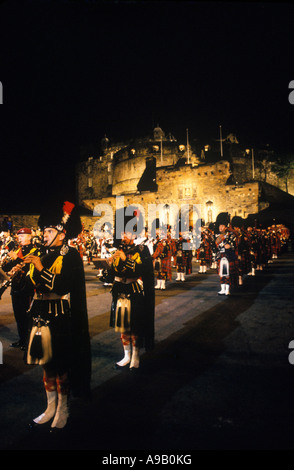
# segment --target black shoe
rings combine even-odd
[[[39,425],[33,421],[32,420],[29,424],[29,429],[32,431],[36,430]]]
[[[20,348],[22,345],[20,341],[18,341],[16,342],[12,343],[11,342],[10,347],[16,348]]]
[[[61,437],[61,436],[66,434],[70,431],[69,430],[70,425],[68,421],[63,428],[51,427],[50,428],[49,432],[51,436]]]
[[[32,431],[38,431],[47,429],[49,427],[51,420],[49,420],[49,421],[45,423],[39,424],[34,421],[31,421],[29,424],[29,429]]]

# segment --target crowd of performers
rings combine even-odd
[[[219,274],[220,286],[219,295],[228,295],[232,289],[242,285],[246,275],[253,275],[262,270],[285,250],[290,237],[290,230],[283,225],[273,224],[265,228],[249,226],[245,227],[242,219],[236,217],[231,220],[227,213],[221,213],[215,223],[208,226],[203,224],[198,235],[193,236],[180,233],[178,238],[174,238],[171,230],[156,230],[156,238],[149,238],[148,234],[135,240],[138,244],[143,243],[148,246],[152,257],[155,277],[155,289],[165,290],[168,281],[173,281],[173,271],[177,272],[174,281],[181,282],[186,281],[186,276],[192,273],[193,259],[197,262],[199,274],[204,274],[213,269]],[[111,256],[113,250],[112,239],[107,237],[96,240],[92,235],[88,235],[83,251],[89,264],[97,256],[103,258]],[[102,269],[97,275],[99,278],[102,274]]]
[[[258,270],[261,271],[276,258],[286,249],[290,236],[290,230],[282,224],[277,225],[273,224],[265,228],[248,225],[241,217],[233,217],[231,221],[228,213],[220,213],[213,227],[201,227],[201,237],[200,246],[197,252],[197,258],[200,263],[200,272],[205,273],[210,267],[217,269],[220,280],[220,288],[219,295],[226,295],[230,294],[231,290],[241,286],[246,275],[250,275],[254,276]]]
[[[220,279],[220,295],[228,295],[231,290],[243,284],[243,280],[246,275],[255,275],[257,270],[261,270],[284,250],[290,237],[290,230],[282,224],[265,227],[246,226],[244,220],[239,217],[230,218],[229,213],[220,213],[217,218],[215,223],[208,225],[202,224],[198,234],[193,235],[180,232],[177,239],[170,228],[156,229],[156,238],[149,237],[147,231],[135,240],[135,244],[143,244],[148,247],[153,260],[155,279],[155,290],[165,290],[168,282],[173,280],[173,272],[176,271],[175,281],[182,282],[186,281],[186,276],[192,273],[193,259],[197,262],[199,274],[206,274],[210,269],[218,271]],[[84,230],[77,238],[70,240],[69,244],[78,250],[85,263],[92,264],[96,258],[109,258],[114,251],[113,239],[108,232],[98,238],[92,231]],[[9,231],[0,233],[0,254],[1,266],[11,248],[17,247],[17,236],[13,236]],[[32,245],[37,246],[43,242],[39,230],[32,230]],[[102,269],[98,269],[98,279],[102,276]]]
[[[140,366],[140,347],[150,351],[154,345],[155,289],[165,289],[167,281],[172,281],[173,267],[176,271],[176,281],[182,283],[191,272],[193,259],[198,261],[199,273],[206,274],[210,268],[218,271],[220,282],[220,295],[228,295],[232,289],[242,285],[243,277],[262,269],[285,250],[290,239],[290,231],[283,225],[274,224],[265,228],[246,226],[243,220],[236,217],[231,220],[228,213],[220,213],[214,224],[208,227],[202,223],[198,234],[181,234],[176,238],[171,228],[167,230],[158,227],[154,239],[145,231],[138,237],[124,229],[121,240],[114,227],[113,238],[108,235],[98,237],[88,231],[84,230],[73,204],[66,201],[63,205],[41,215],[39,220],[42,233],[28,228],[22,228],[14,235],[8,230],[0,232],[1,277],[0,298],[6,281],[13,279],[11,286],[12,303],[19,334],[19,341],[10,345],[24,350],[26,364],[39,364],[43,366],[43,381],[47,399],[47,407],[43,413],[32,420],[29,428],[37,429],[51,421],[50,432],[58,432],[66,428],[69,415],[69,400],[70,392],[77,396],[90,395],[91,365],[91,352],[87,310],[84,265],[93,263],[96,268],[95,259],[109,268],[99,268],[98,277],[111,285],[112,300],[110,310],[110,326],[119,332],[124,354],[122,359],[115,364],[115,368],[128,368],[135,372]],[[24,270],[26,276],[8,277],[14,268],[16,276]]]

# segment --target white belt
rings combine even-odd
[[[38,300],[68,300],[69,297],[68,294],[62,296],[54,293],[36,293],[34,298]]]

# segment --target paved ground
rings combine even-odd
[[[20,351],[9,348],[9,344],[16,339],[16,330],[11,309],[9,292],[5,293],[0,303],[0,339],[3,345],[3,362],[0,366],[0,430],[2,450],[97,450],[114,455],[115,451],[167,451],[184,453],[200,450],[294,450],[292,427],[294,420],[293,392],[294,388],[294,367],[289,360],[289,342],[294,339],[294,317],[293,298],[294,276],[294,254],[290,250],[253,277],[247,276],[242,287],[227,297],[218,296],[219,283],[217,273],[199,274],[197,264],[185,283],[170,282],[166,291],[156,291],[156,346],[153,352],[142,356],[140,373],[134,375],[127,371],[120,372],[113,369],[113,363],[123,355],[118,335],[108,327],[110,298],[109,290],[97,282],[93,268],[86,266],[88,305],[93,361],[92,400],[87,403],[76,401],[71,403],[71,426],[64,438],[49,439],[48,432],[30,434],[26,423],[43,411],[45,406],[41,367],[24,365]]]

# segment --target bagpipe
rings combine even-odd
[[[141,243],[137,244],[127,244],[123,242],[116,248],[113,248],[113,250],[111,254],[112,255],[107,258],[96,258],[95,262],[95,266],[101,269],[105,268],[106,269],[110,269],[115,257],[114,255],[119,251],[121,251],[125,253],[126,256],[131,255],[135,253],[138,249],[138,247],[144,246],[147,243],[148,239],[144,239]]]
[[[93,262],[96,268],[100,270],[101,274],[98,274],[99,280],[103,282],[111,282],[111,271],[113,263],[116,257],[113,255],[119,251],[124,252],[126,256],[130,256],[136,253],[141,246],[143,247],[148,241],[148,239],[144,239],[141,243],[133,244],[127,244],[123,242],[113,251],[111,256],[107,258],[96,258]]]

